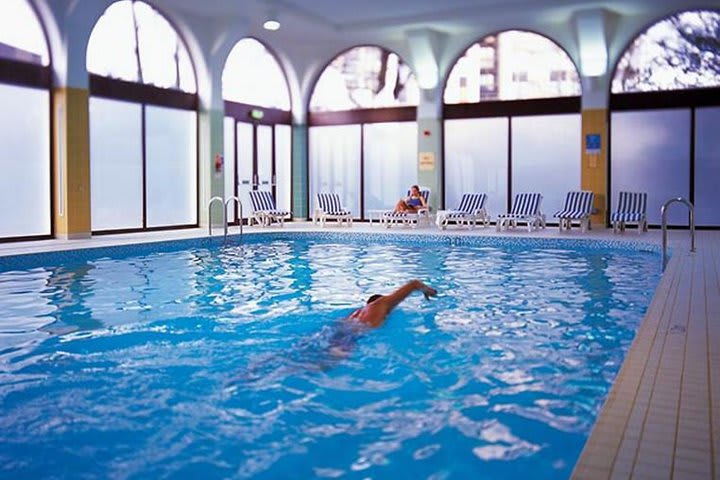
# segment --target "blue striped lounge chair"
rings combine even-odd
[[[647,231],[647,218],[646,214],[647,200],[647,192],[620,192],[617,210],[611,214],[611,221],[614,233],[618,231],[624,231],[627,224],[638,224],[638,234]]]
[[[444,229],[451,223],[459,225],[465,225],[473,229],[477,225],[478,221],[487,226],[489,222],[489,216],[485,206],[487,199],[487,195],[483,193],[466,193],[462,195],[459,205],[456,209],[439,211],[436,218],[436,223],[439,228]]]
[[[421,220],[429,224],[430,223],[429,206],[426,208],[421,208],[416,211],[418,212],[395,212],[392,210],[387,211],[382,214],[382,221],[388,229],[391,225],[401,223],[404,225],[408,225],[414,228],[418,226]],[[424,187],[420,189],[420,193],[423,197],[427,205],[429,203],[430,189]],[[407,197],[411,193],[409,189],[407,192]]]
[[[561,232],[565,229],[571,230],[573,221],[579,222],[583,233],[591,228],[590,221],[590,216],[592,213],[593,207],[594,193],[590,191],[572,191],[567,193],[563,209],[555,213],[553,216],[559,219],[559,228]]]
[[[272,192],[268,191],[252,190],[249,194],[253,211],[249,217],[247,225],[252,226],[254,221],[261,226],[268,226],[275,222],[279,223],[282,228],[285,219],[291,215],[291,212],[277,209]]]
[[[511,227],[515,228],[519,222],[526,223],[529,231],[544,226],[544,216],[540,209],[543,196],[539,193],[520,193],[515,195],[512,207],[509,213],[497,215],[496,227],[497,231]]]
[[[317,193],[317,206],[313,218],[313,223],[317,223],[319,221],[322,227],[324,227],[327,220],[335,219],[340,225],[344,220],[350,228],[352,225],[352,213],[343,207],[339,195],[334,193]]]

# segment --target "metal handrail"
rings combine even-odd
[[[243,213],[242,204],[237,196],[229,196],[225,201],[225,217],[227,220],[227,209],[229,205],[234,200],[238,208],[239,218],[239,222],[240,234],[242,237],[243,231]],[[228,228],[228,223],[226,220],[225,225],[225,236],[227,236]]]
[[[208,228],[209,228],[208,232],[209,236],[212,236],[212,220],[211,216],[212,206],[216,201],[221,203],[220,204],[223,209],[223,223],[226,227],[227,224],[226,219],[226,213],[223,207],[224,203],[223,198],[218,196],[215,196],[210,199],[208,203],[208,221],[209,223]]]
[[[667,209],[670,204],[677,202],[685,204],[689,210],[690,227],[691,237],[691,246],[690,251],[695,253],[695,228],[694,207],[692,203],[683,197],[677,197],[668,200],[662,205],[661,210],[662,243],[662,270],[665,270],[667,263]]]

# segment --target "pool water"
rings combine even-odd
[[[279,478],[555,479],[568,478],[651,299],[660,274],[658,253],[616,246],[556,241],[424,239],[279,234],[250,236],[231,246],[188,245],[88,252],[24,262],[0,260],[0,476],[14,478]],[[400,305],[380,328],[361,332],[345,332],[342,320],[373,293],[386,293],[414,277],[438,288],[439,296],[429,301],[417,292]],[[343,356],[332,348],[341,337]]]

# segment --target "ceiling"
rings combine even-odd
[[[173,7],[195,15],[213,18],[239,18],[251,26],[258,25],[271,12],[277,14],[285,29],[306,34],[311,27],[323,31],[346,32],[428,27],[448,33],[465,31],[478,23],[507,18],[536,18],[540,16],[553,16],[557,19],[567,18],[575,11],[583,9],[606,8],[620,13],[631,14],[641,13],[654,4],[657,9],[657,0],[424,0],[203,0],[168,0]]]

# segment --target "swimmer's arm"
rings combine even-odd
[[[400,287],[390,294],[384,296],[373,303],[382,302],[381,305],[389,312],[400,303],[408,296],[415,291],[418,290],[422,291],[426,298],[437,295],[436,290],[426,285],[422,282],[418,280],[413,280]]]

